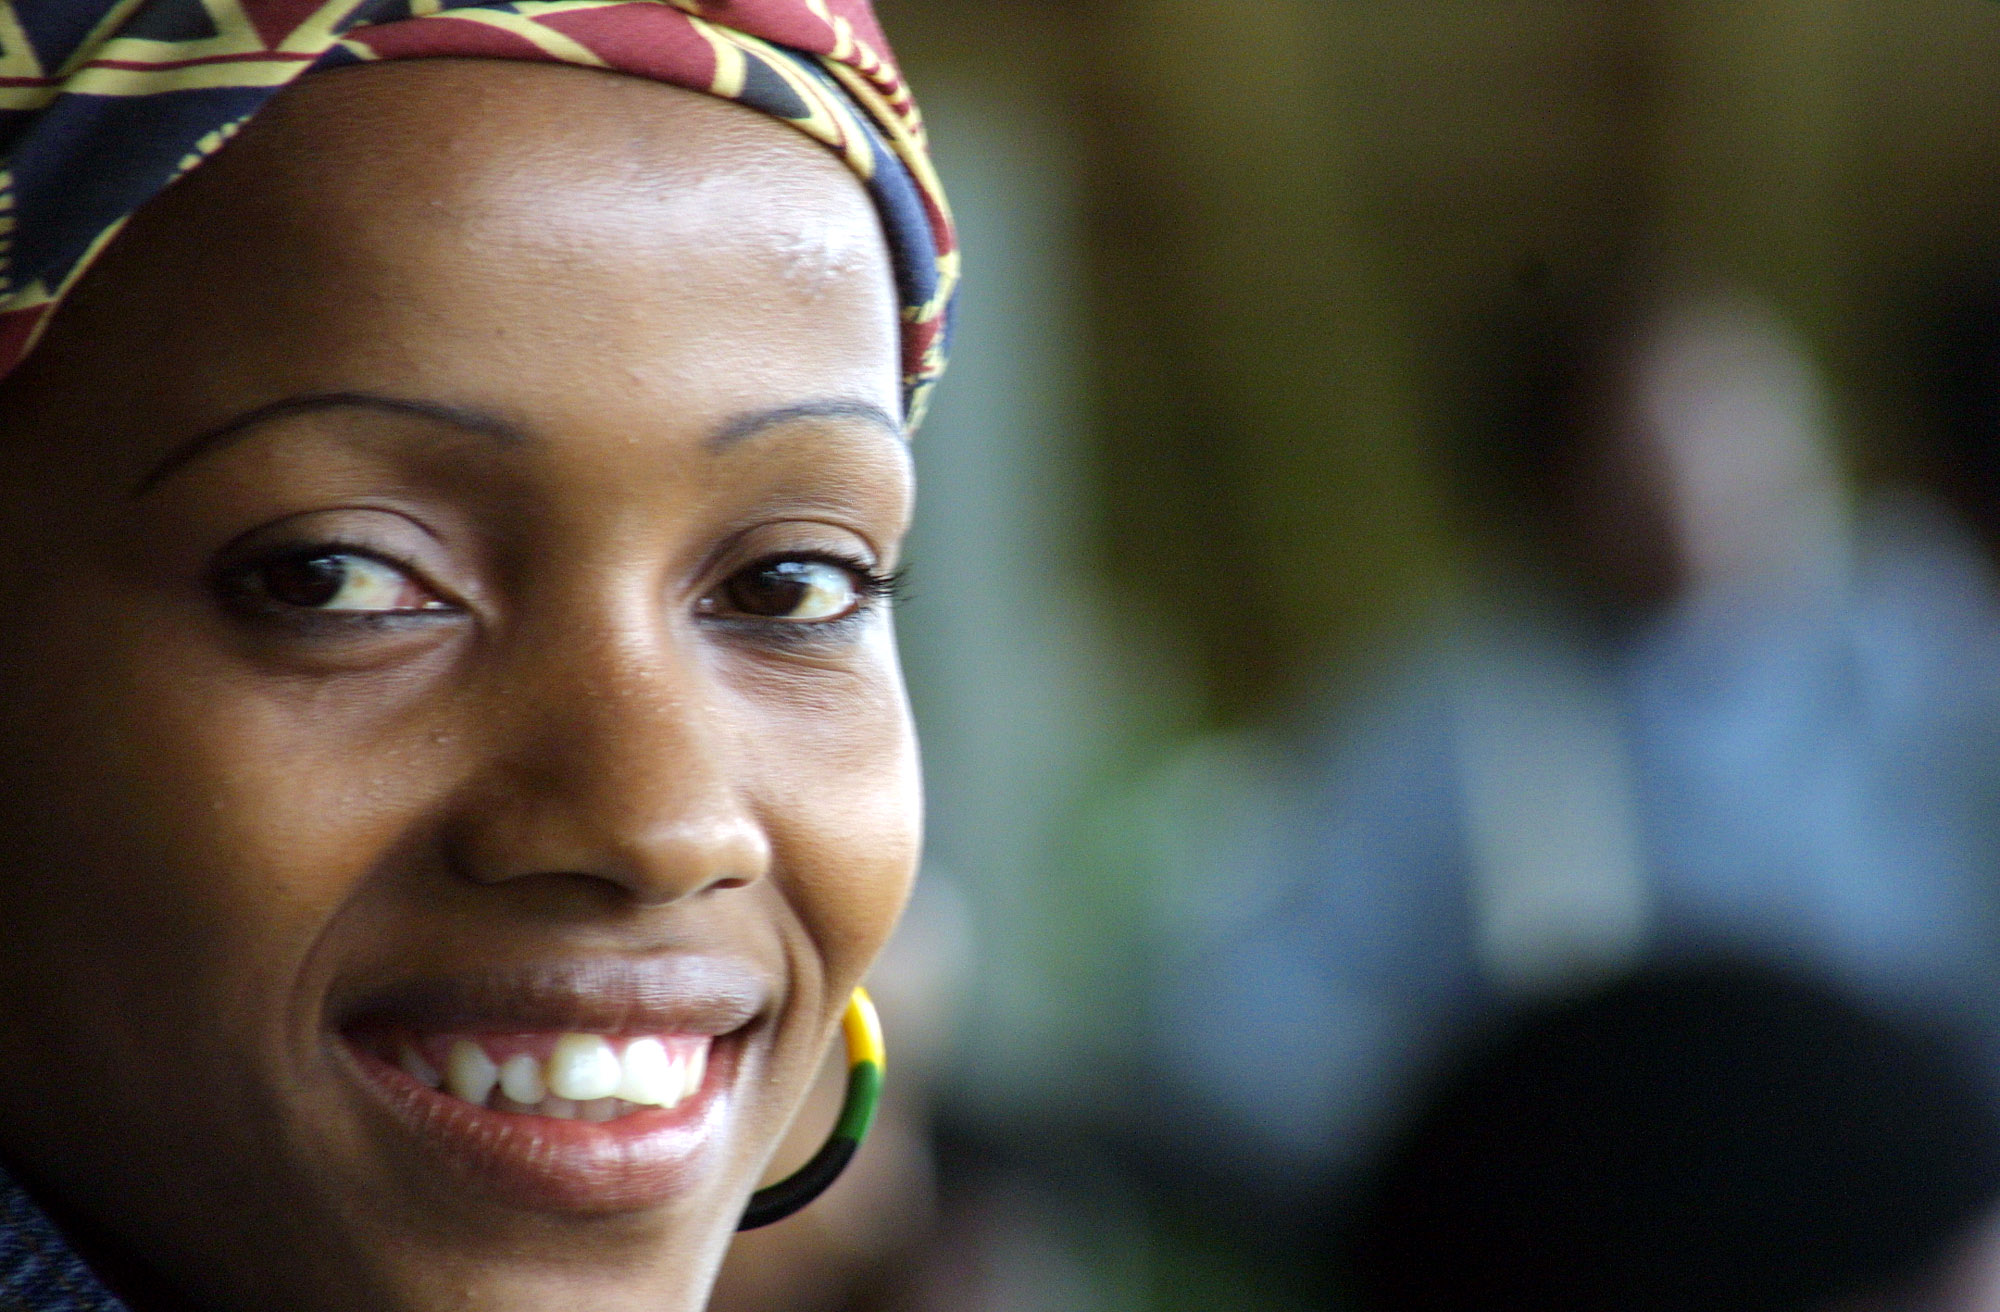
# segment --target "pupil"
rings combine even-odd
[[[814,566],[807,562],[789,561],[765,566],[741,576],[731,584],[731,601],[740,609],[751,614],[782,615],[796,610],[810,592]]]
[[[284,604],[303,607],[322,607],[338,594],[345,582],[345,572],[340,557],[328,555],[279,561],[266,567],[264,583],[267,594],[273,599]]]

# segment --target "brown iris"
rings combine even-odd
[[[852,611],[860,600],[859,591],[849,570],[829,561],[793,559],[760,563],[730,577],[723,590],[730,609],[745,615],[803,621],[836,619]]]

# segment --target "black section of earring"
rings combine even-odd
[[[797,1172],[776,1183],[758,1191],[753,1195],[737,1228],[739,1232],[763,1227],[792,1215],[819,1197],[842,1173],[857,1151],[859,1142],[841,1135],[828,1140],[808,1163]]]

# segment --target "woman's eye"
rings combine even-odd
[[[709,607],[737,615],[799,623],[835,621],[854,613],[879,590],[871,578],[852,567],[825,560],[795,558],[760,562],[729,576],[720,590],[720,605]]]
[[[244,582],[261,600],[285,607],[323,612],[389,613],[449,609],[448,605],[397,567],[368,555],[344,551],[323,551],[269,559],[245,570]]]

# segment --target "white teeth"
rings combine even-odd
[[[601,1035],[571,1033],[558,1038],[548,1065],[546,1081],[551,1092],[560,1097],[577,1101],[586,1101],[610,1096],[618,1089],[622,1075],[621,1064],[608,1041]]]
[[[652,1038],[641,1038],[630,1042],[623,1055],[621,1079],[615,1096],[636,1104],[673,1107],[681,1100],[681,1083],[663,1044]]]
[[[519,1104],[536,1104],[547,1094],[540,1062],[530,1055],[520,1054],[506,1060],[499,1068],[499,1084],[506,1097]]]
[[[660,1105],[670,1110],[684,1100],[686,1088],[686,1059],[684,1054],[676,1054],[669,1057],[669,1062],[664,1080],[666,1097]]]
[[[682,1098],[694,1096],[701,1088],[704,1081],[708,1044],[704,1042],[694,1048],[686,1062],[686,1081]]]
[[[709,1042],[675,1041],[672,1046],[656,1037],[633,1038],[620,1054],[605,1035],[572,1033],[559,1036],[546,1063],[526,1053],[517,1053],[497,1065],[479,1042],[465,1037],[452,1040],[442,1077],[414,1044],[405,1044],[398,1050],[397,1063],[411,1077],[472,1104],[520,1114],[537,1114],[561,1119],[610,1120],[645,1107],[672,1109],[699,1091],[704,1081]]]
[[[434,1089],[443,1085],[443,1078],[414,1046],[406,1044],[401,1047],[398,1058],[398,1065],[406,1074]]]
[[[481,1106],[485,1104],[499,1078],[498,1069],[478,1044],[466,1039],[453,1041],[448,1057],[446,1083],[450,1093],[464,1101]]]

